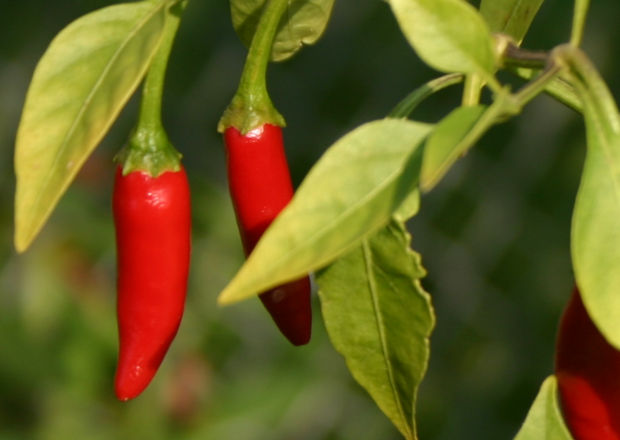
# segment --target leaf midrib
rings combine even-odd
[[[370,248],[367,240],[365,239],[362,244],[364,260],[368,283],[368,289],[377,327],[381,349],[383,356],[386,371],[393,399],[402,423],[401,425],[406,431],[406,438],[413,439],[413,433],[404,411],[394,378],[394,374],[389,359],[387,337],[384,330],[384,325],[379,303],[377,285],[372,268],[375,266]]]

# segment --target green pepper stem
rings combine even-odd
[[[266,78],[267,68],[270,60],[273,43],[281,18],[288,6],[288,0],[267,0],[263,10],[250,46],[240,81],[238,89],[230,104],[224,113],[218,125],[218,131],[223,132],[229,127],[234,127],[244,134],[250,130],[266,123],[281,126],[285,125],[284,119],[275,108],[267,92]]]
[[[172,3],[167,13],[166,20],[162,34],[160,45],[151,63],[143,85],[138,122],[131,136],[127,145],[116,157],[116,161],[122,165],[124,175],[136,171],[144,171],[155,178],[166,171],[178,171],[180,167],[180,161],[181,155],[171,144],[162,123],[162,105],[165,74],[174,40],[181,21],[181,17],[188,0],[181,0]]]
[[[165,76],[171,49],[181,20],[181,16],[187,4],[187,0],[182,0],[171,7],[167,15],[161,42],[159,48],[152,61],[144,82],[140,107],[140,114],[138,124],[138,128],[157,130],[163,130],[162,119],[161,114]]]

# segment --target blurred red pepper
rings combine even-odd
[[[190,194],[186,173],[182,166],[178,172],[167,171],[156,177],[152,177],[145,171],[134,171],[123,176],[120,165],[116,172],[113,202],[118,264],[118,300],[117,307],[120,347],[115,383],[116,396],[121,400],[128,400],[140,394],[151,381],[163,359],[178,329],[183,312],[186,294],[190,254],[191,217]]]
[[[264,124],[243,135],[234,127],[230,126],[224,132],[226,149],[229,187],[246,256],[249,255],[265,230],[292,198],[294,193],[284,149],[281,127],[270,124]],[[309,342],[311,334],[311,311],[310,296],[311,288],[309,278],[306,276],[262,293],[259,297],[284,336],[294,345],[303,345]]]
[[[560,323],[556,354],[556,375],[558,382],[560,402],[565,421],[575,440],[620,440],[620,351],[610,345],[596,327],[588,315],[577,288],[575,288]]]

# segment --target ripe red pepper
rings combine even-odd
[[[182,166],[178,172],[167,171],[157,177],[151,177],[147,172],[135,171],[123,176],[120,165],[116,170],[113,205],[116,236],[118,271],[118,297],[117,308],[120,350],[115,381],[115,393],[120,400],[128,400],[140,394],[152,380],[178,329],[183,312],[185,302],[190,256],[191,215],[189,187],[186,174]]]
[[[558,382],[560,402],[565,421],[575,440],[620,440],[620,352],[608,343],[596,327],[589,317],[576,287],[560,322],[556,353],[556,375]]]
[[[242,135],[235,127],[228,127],[224,133],[227,156],[227,163],[229,187],[246,256],[250,254],[260,237],[270,224],[293,197],[294,192],[286,159],[281,128],[270,124],[265,124]],[[311,334],[310,280],[306,276],[272,289],[259,295],[262,302],[285,337],[294,345],[303,345],[309,342]]]

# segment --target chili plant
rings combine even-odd
[[[364,123],[333,142],[306,175],[294,194],[284,161],[279,166],[286,195],[273,206],[260,205],[270,213],[256,225],[248,225],[241,204],[257,202],[263,193],[276,198],[282,189],[271,181],[276,161],[285,157],[279,137],[277,159],[248,142],[240,146],[242,155],[266,166],[237,174],[231,136],[249,137],[268,126],[278,131],[286,124],[267,92],[268,63],[284,62],[320,38],[328,24],[335,0],[230,0],[232,25],[249,50],[237,91],[219,123],[219,131],[225,133],[231,169],[230,185],[247,259],[216,300],[226,306],[304,279],[304,285],[294,307],[272,308],[283,296],[274,294],[266,304],[279,327],[294,344],[303,345],[309,339],[310,309],[307,276],[314,273],[324,323],[333,346],[344,358],[350,373],[406,439],[417,439],[417,393],[428,367],[435,316],[431,294],[422,287],[425,271],[420,254],[412,250],[406,223],[426,214],[421,201],[492,127],[525,114],[531,101],[545,94],[569,107],[583,118],[585,129],[585,160],[572,216],[570,255],[584,315],[590,320],[602,347],[611,353],[620,348],[620,192],[620,114],[610,90],[581,45],[590,1],[576,0],[570,34],[546,51],[521,46],[543,0],[481,0],[478,9],[465,0],[387,0],[397,25],[416,56],[439,74],[403,98],[386,117]],[[114,5],[81,17],[58,34],[39,62],[28,91],[16,143],[15,247],[22,253],[30,246],[79,170],[106,133],[146,74],[158,68],[158,52],[165,44],[170,22],[178,22],[185,1],[152,0]],[[568,395],[563,381],[560,395],[555,374],[546,379],[515,439],[583,439],[569,404],[558,397]],[[425,100],[445,88],[461,87],[462,102],[436,121],[412,119],[413,109],[424,108]],[[578,367],[583,371],[599,371],[605,377],[615,378],[615,361],[603,353],[588,360],[596,365]],[[571,345],[571,331],[562,331],[558,359],[581,359],[582,344]],[[619,417],[600,395],[583,397],[601,403],[602,420],[614,429]],[[516,89],[505,80],[511,74],[523,84]],[[249,176],[254,172],[254,183],[237,185]],[[563,360],[557,367],[560,379],[565,372]],[[160,94],[164,81],[157,81],[154,92]],[[587,392],[597,394],[600,386]]]

